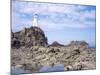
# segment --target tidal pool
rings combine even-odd
[[[11,68],[11,75],[15,75],[26,74],[26,72],[20,68]]]
[[[39,71],[39,73],[52,72],[59,72],[64,71],[64,65],[62,64],[58,64],[52,67],[50,66],[43,66]],[[11,68],[11,75],[18,75],[22,74],[26,74],[28,73],[23,70],[24,69],[18,68]]]
[[[40,69],[39,72],[59,72],[64,71],[64,65],[62,64],[58,64],[53,67],[49,66],[45,66]]]

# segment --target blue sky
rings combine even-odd
[[[92,46],[96,45],[95,44],[95,23],[96,17],[95,15],[96,11],[96,7],[94,6],[79,5],[63,4],[47,3],[28,2],[18,1],[12,1],[12,31],[15,32],[23,29],[23,28],[32,26],[33,16],[34,13],[38,14],[38,25],[43,29],[45,33],[48,38],[48,42],[51,43],[54,41],[57,41],[63,44],[67,44],[71,41],[74,40],[78,40],[83,41],[83,40],[87,42]]]

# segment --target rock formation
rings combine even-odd
[[[70,44],[69,44],[66,46],[70,46],[74,48],[88,48],[89,46],[89,44],[87,42],[83,41],[71,41]]]
[[[55,41],[50,45],[48,45],[54,47],[58,47],[65,46],[61,44],[56,41]]]
[[[88,43],[87,43],[84,41],[72,41],[69,45],[65,46],[62,45],[57,42],[55,42],[50,46],[48,46],[47,38],[46,38],[44,33],[40,28],[36,27],[32,27],[30,28],[25,28],[24,30],[17,32],[13,33],[12,31],[11,44],[11,67],[15,69],[18,68],[19,68],[26,72],[24,73],[30,73],[43,72],[47,71],[50,72],[57,71],[57,68],[55,71],[55,66],[60,64],[61,65],[60,70],[58,66],[58,71],[67,71],[80,70],[95,69],[96,67],[96,53],[94,49],[88,47]],[[45,69],[44,66],[47,66],[51,67],[49,71]]]
[[[11,44],[12,48],[14,47],[18,48],[22,46],[24,46],[29,47],[38,45],[39,46],[44,46],[48,45],[47,41],[47,37],[46,39],[44,32],[38,27],[32,27],[28,28],[25,28],[24,30],[17,32],[13,33],[12,31],[12,39],[11,37],[12,41],[11,43],[12,45]]]

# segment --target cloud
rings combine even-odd
[[[12,1],[12,29],[16,31],[20,30],[25,27],[28,27],[32,25],[32,21],[33,17],[32,17],[34,13],[37,13],[39,18],[38,18],[39,20],[38,25],[39,23],[40,27],[46,30],[55,29],[55,30],[57,29],[72,28],[94,28],[95,26],[95,6],[90,6],[76,5],[62,4],[46,3],[29,2],[28,2]],[[90,9],[91,7],[91,11]]]

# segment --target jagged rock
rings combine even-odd
[[[72,71],[73,69],[73,68],[70,64],[69,66],[65,66],[64,70],[67,71]]]
[[[62,64],[65,66],[65,70],[69,71],[76,70],[91,69],[95,69],[95,62],[96,62],[95,58],[96,60],[95,55],[96,57],[95,51],[88,51],[88,49],[84,50],[83,51],[79,49],[75,49],[75,48],[71,50],[69,48],[65,47],[57,48],[59,47],[48,47],[50,48],[39,46],[33,46],[29,48],[25,47],[21,47],[20,49],[15,48],[17,49],[12,49],[12,56],[11,60],[12,66],[14,66],[22,64],[26,63],[27,64],[23,66],[27,67],[23,69],[25,70],[29,70],[29,74],[31,70],[32,73],[37,71],[38,72],[40,68],[46,65],[50,66],[57,64],[57,63]],[[19,58],[20,56],[20,60],[16,58]],[[55,50],[59,49],[58,50],[58,51]],[[29,66],[32,65],[32,67]],[[29,64],[31,65],[26,65]],[[86,62],[88,63],[85,63]],[[14,62],[14,65],[13,64]],[[33,64],[34,63],[36,64]],[[92,65],[89,65],[90,64]]]
[[[21,47],[19,46],[24,46],[29,47],[37,45],[38,46],[45,46],[49,43],[47,43],[47,38],[45,36],[44,32],[38,27],[32,27],[28,28],[25,28],[24,30],[17,32],[13,33],[12,31],[12,42],[11,40],[12,45],[10,46],[17,48]]]
[[[67,47],[78,48],[83,48],[84,49],[89,47],[88,43],[84,41],[71,41],[70,44],[67,45]]]
[[[12,49],[14,47],[19,48],[21,45],[20,41],[18,39],[14,38],[13,38],[11,42]]]
[[[79,55],[80,54],[80,50],[78,49],[74,49],[71,53],[72,56],[77,55]]]
[[[58,47],[65,46],[61,44],[56,41],[55,41],[49,46],[56,47]]]
[[[94,69],[97,67],[95,66],[96,60],[96,54],[95,49],[93,50],[92,48],[88,48],[88,43],[87,43],[84,41],[73,41],[67,46],[63,46],[65,45],[60,44],[57,42],[56,41],[50,45],[48,45],[48,43],[47,38],[46,38],[44,33],[40,28],[36,27],[31,27],[29,28],[25,28],[24,30],[17,32],[13,33],[12,31],[11,42],[11,66],[14,67],[21,68],[26,71],[24,72],[30,73],[41,72],[40,69],[45,66],[47,65],[48,66],[52,66],[52,67],[56,65],[57,64],[63,64],[63,66],[60,71],[64,69],[64,71],[80,70],[89,69]],[[54,70],[52,71],[56,71],[60,70],[57,68],[58,70]]]
[[[89,44],[84,41],[71,41],[71,45],[84,45],[82,46],[87,45]]]

